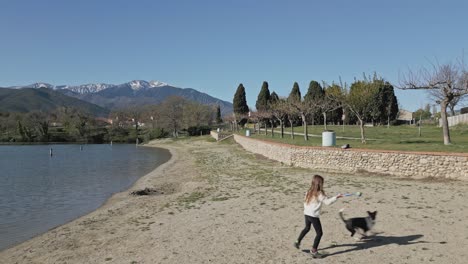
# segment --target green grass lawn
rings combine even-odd
[[[461,125],[450,128],[450,132],[452,144],[447,146],[443,144],[442,128],[434,126],[423,126],[419,137],[418,126],[403,125],[401,126],[392,126],[388,129],[386,126],[366,127],[365,130],[367,140],[367,144],[362,144],[360,138],[360,130],[359,126],[342,126],[328,126],[328,130],[335,131],[337,138],[336,142],[338,147],[345,144],[349,144],[353,148],[389,150],[414,151],[445,152],[451,152],[468,153],[468,125]],[[287,133],[282,140],[279,133],[275,133],[273,139],[269,130],[267,137],[261,131],[261,135],[252,134],[252,138],[258,138],[266,140],[271,140],[288,144],[304,146],[321,146],[322,142],[321,137],[309,137],[309,141],[305,141],[303,136],[296,135],[294,139]],[[308,134],[321,135],[323,131],[323,126],[308,126]],[[295,133],[303,133],[303,127],[294,127]],[[341,139],[338,137],[351,137],[359,139]],[[290,133],[290,128],[286,128],[285,131]],[[274,132],[279,132],[280,128],[276,128]],[[241,133],[245,136],[245,131]]]

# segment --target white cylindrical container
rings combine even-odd
[[[336,144],[336,135],[334,131],[325,131],[323,132],[322,133],[322,146],[330,147],[331,146],[335,146]]]
[[[250,137],[250,129],[247,129],[246,132],[246,136],[249,137]]]

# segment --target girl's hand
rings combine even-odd
[[[335,197],[340,198],[342,198],[344,195],[340,193]]]

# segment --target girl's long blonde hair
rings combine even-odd
[[[305,203],[308,204],[312,201],[317,199],[320,194],[324,195],[325,197],[325,191],[324,193],[323,186],[324,180],[322,176],[318,175],[314,175],[312,180],[311,185],[308,191],[307,192],[305,199]]]

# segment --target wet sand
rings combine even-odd
[[[150,145],[170,149],[172,159],[138,181],[130,190],[115,195],[96,211],[0,253],[0,263],[306,263],[366,263],[370,261],[382,263],[464,263],[468,257],[468,205],[467,200],[468,186],[467,182],[406,180],[366,175],[337,175],[310,170],[290,167],[247,152],[231,141],[217,143],[207,136],[195,139],[154,141]],[[312,230],[304,239],[301,250],[295,249],[292,244],[303,227],[302,199],[314,173],[319,173],[325,177],[325,189],[330,194],[359,191],[363,193],[362,197],[346,197],[323,209],[321,219],[325,231],[319,248],[329,255],[324,260],[314,260],[307,254],[314,235]],[[345,217],[364,216],[367,211],[378,210],[376,230],[376,235],[366,240],[357,241],[350,237],[338,215],[339,208],[345,208]],[[130,192],[146,188],[158,189],[159,194],[147,196],[132,196]]]

